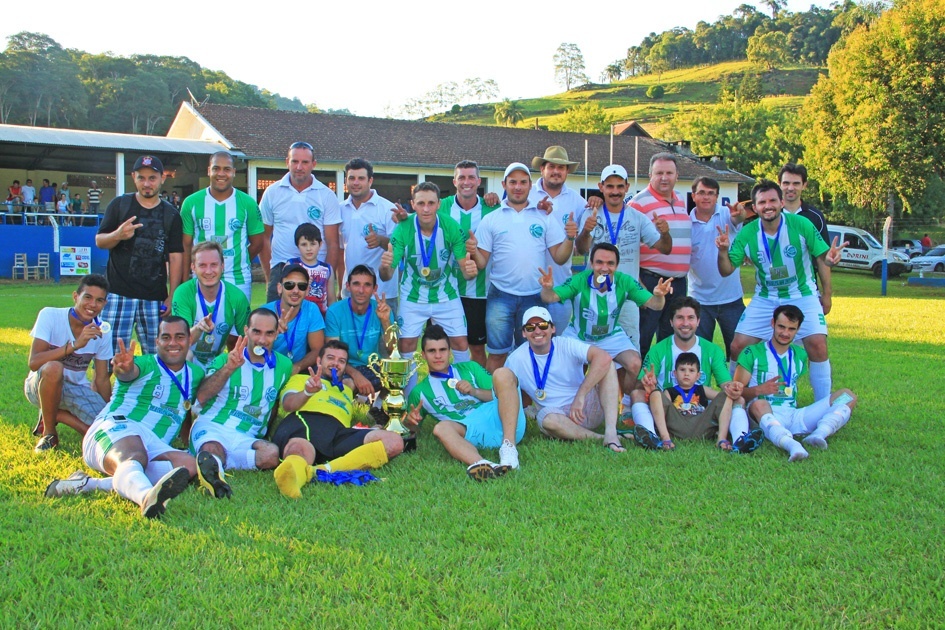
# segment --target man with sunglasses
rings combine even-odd
[[[197,402],[201,405],[200,413],[191,430],[191,447],[195,454],[200,485],[216,498],[231,497],[232,491],[223,474],[224,469],[265,470],[275,468],[279,462],[279,453],[276,445],[263,439],[279,392],[292,375],[292,364],[285,356],[273,351],[273,345],[279,335],[279,320],[268,308],[259,308],[250,313],[249,320],[235,346],[228,354],[218,356],[208,372],[208,376],[197,392]]]
[[[326,262],[333,268],[338,269],[341,262],[340,235],[341,213],[337,195],[315,178],[312,172],[317,163],[312,145],[306,142],[296,142],[290,146],[286,161],[289,172],[279,181],[267,188],[260,202],[260,207],[265,233],[262,250],[259,255],[267,283],[267,301],[274,301],[278,296],[277,286],[282,276],[282,269],[289,259],[300,256],[294,238],[298,224],[305,222],[316,224],[323,236],[325,247],[319,253],[319,260]]]
[[[509,355],[506,365],[519,379],[520,387],[538,406],[537,421],[540,431],[550,437],[565,440],[579,440],[586,439],[603,440],[604,446],[615,452],[624,452],[617,433],[617,413],[619,393],[619,383],[613,362],[606,351],[570,337],[554,337],[555,329],[551,315],[546,308],[540,306],[527,309],[522,318],[522,329],[526,342]],[[595,432],[603,423],[604,435]]]
[[[310,281],[308,272],[300,264],[291,264],[283,267],[281,281],[277,286],[278,299],[263,306],[277,315],[279,334],[273,345],[274,352],[286,355],[293,363],[292,374],[303,372],[308,368],[315,365],[319,351],[325,341],[324,320],[317,305],[305,299]]]

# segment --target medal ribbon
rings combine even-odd
[[[792,387],[791,379],[793,370],[793,350],[789,345],[788,349],[787,364],[788,362],[787,370],[785,371],[779,355],[776,351],[770,339],[767,346],[775,358],[778,368],[780,374],[785,380],[786,387]]]
[[[685,404],[689,404],[695,392],[697,386],[695,385],[688,390],[683,390],[679,385],[674,385],[674,389],[682,396],[683,402]]]
[[[373,304],[369,302],[361,332],[356,337],[356,339],[359,355],[362,350],[367,328],[369,323],[373,308]],[[352,324],[356,333],[357,329],[357,325],[351,301],[349,297],[348,302],[349,309],[351,316]]]
[[[537,390],[544,391],[548,376],[550,366],[554,352],[554,345],[552,341],[548,357],[544,367],[543,373],[539,376],[539,368],[533,350],[529,346],[529,351]]]
[[[331,368],[331,377],[321,376],[322,380],[327,380],[331,385],[336,386],[338,390],[343,392],[344,388],[343,379],[338,377],[338,373],[336,368]]]
[[[289,353],[293,352],[294,345],[294,341],[298,326],[298,318],[301,313],[301,303],[300,306],[300,311],[294,320],[295,326],[292,328],[291,323],[287,325],[287,329],[283,336],[285,337],[288,348],[286,349]],[[277,304],[277,310],[280,320],[282,315],[281,303],[281,299]]]
[[[222,282],[221,282],[219,287],[217,293],[212,314],[212,322],[216,327],[216,320],[219,310],[224,288]],[[198,284],[197,289],[197,293],[203,314],[204,317],[211,314],[208,310],[207,302],[206,302]]]
[[[165,363],[157,356],[157,362],[162,369],[171,379],[175,386],[181,394],[184,400],[189,402],[190,380],[190,371],[186,364],[184,366],[184,384],[182,387],[179,380]]]
[[[429,242],[425,245],[419,221],[419,216],[415,217],[416,228],[419,245],[419,251],[421,258],[422,266],[426,268],[430,268],[430,262],[433,256],[436,237],[438,229],[438,217],[435,223],[432,232]]]
[[[605,281],[604,283],[605,291],[609,292],[612,288],[613,284],[610,276],[605,274]],[[593,272],[588,276],[588,283],[590,288],[599,290],[599,288],[594,286],[595,276]]]
[[[265,360],[265,365],[270,368],[274,368],[276,363],[275,358],[275,353],[267,351],[264,347],[264,352],[263,356]],[[243,354],[246,361],[255,366],[256,365],[250,358],[248,350],[244,348]]]
[[[769,264],[773,266],[773,260],[771,252],[768,242],[768,237],[764,230],[760,229],[763,243]],[[780,234],[784,220],[783,213],[780,218],[778,229],[773,242],[773,249],[778,250]]]
[[[70,316],[74,318],[82,324],[83,326],[87,326],[94,323],[96,326],[101,327],[101,319],[96,317],[89,321],[85,321],[80,318],[74,308],[70,308],[69,312]]]
[[[453,378],[454,374],[451,365],[448,372],[446,373],[432,371],[429,371],[429,376],[434,376],[442,379],[446,379]]]
[[[625,203],[620,212],[616,230],[613,230],[612,223],[610,216],[610,211],[604,206],[604,214],[611,244],[616,246],[619,235],[624,219],[626,206]]]

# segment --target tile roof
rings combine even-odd
[[[354,157],[362,157],[377,165],[425,166],[450,168],[461,159],[475,159],[483,169],[503,170],[509,163],[516,161],[530,162],[533,156],[543,155],[545,147],[559,144],[567,149],[570,159],[582,162],[578,172],[584,172],[584,143],[588,140],[589,172],[597,175],[609,163],[610,136],[527,129],[426,122],[352,116],[303,113],[215,104],[207,104],[196,108],[199,114],[249,158],[284,160],[287,147],[295,141],[308,141],[314,145],[316,158],[321,162],[345,162]],[[689,180],[705,175],[726,182],[751,182],[750,178],[731,170],[718,170],[695,157],[679,155],[680,179]],[[651,154],[670,150],[669,145],[653,139],[639,137],[639,172],[645,178]],[[632,169],[635,138],[614,136],[614,160]]]

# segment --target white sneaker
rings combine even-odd
[[[57,479],[51,482],[47,487],[44,495],[49,498],[55,498],[77,494],[83,491],[91,476],[81,471],[75,471],[69,478],[62,480]]]
[[[519,468],[519,459],[516,446],[506,439],[499,448],[500,466],[507,466],[513,469]]]

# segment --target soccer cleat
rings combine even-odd
[[[636,425],[633,419],[632,414],[629,408],[627,408],[618,416],[618,426],[626,432]]]
[[[641,425],[636,425],[633,431],[634,439],[638,445],[648,450],[659,450],[661,447],[661,441],[657,435]]]
[[[190,474],[184,466],[176,468],[165,475],[148,491],[141,505],[141,511],[143,516],[151,519],[160,517],[166,510],[166,502],[181,494],[188,486],[190,479]]]
[[[232,489],[225,481],[225,474],[223,473],[216,457],[210,453],[202,450],[196,457],[199,484],[209,494],[219,499],[224,497],[228,498],[232,498]]]
[[[500,465],[509,467],[511,469],[517,469],[519,466],[519,461],[518,452],[516,446],[507,440],[504,440],[499,449]]]
[[[467,475],[477,481],[484,481],[495,478],[497,476],[496,471],[492,464],[486,461],[481,461],[471,465],[467,469]]]
[[[732,452],[744,454],[751,453],[759,448],[764,441],[763,430],[757,427],[751,431],[743,434],[735,440],[732,446]]]
[[[47,487],[45,491],[45,496],[49,498],[56,498],[81,493],[91,477],[82,471],[76,471],[66,479],[57,479],[52,481]]]
[[[41,437],[34,448],[34,453],[42,453],[48,451],[57,447],[59,443],[59,439],[56,435],[46,434]]]
[[[495,464],[489,461],[489,465],[492,466],[494,472],[496,477],[500,477],[508,473],[512,469],[510,465]]]

